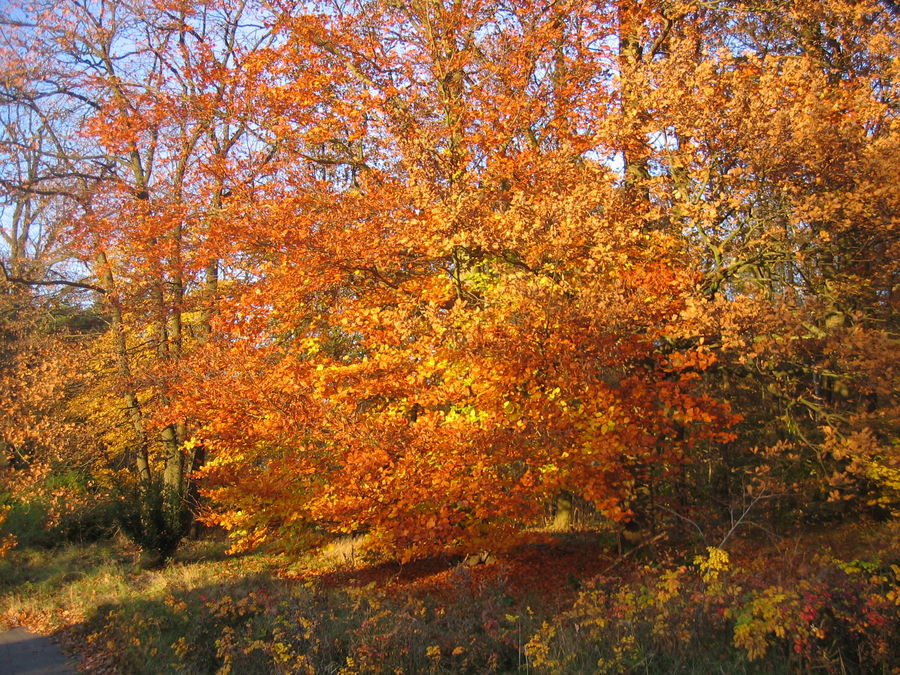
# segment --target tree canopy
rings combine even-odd
[[[0,16],[0,89],[5,303],[54,301],[95,315],[105,328],[79,332],[81,367],[97,374],[76,391],[63,391],[67,365],[42,352],[43,387],[17,393],[33,400],[1,440],[27,458],[45,457],[56,431],[23,446],[21,428],[44,429],[26,415],[40,415],[106,433],[92,462],[147,487],[157,481],[172,504],[202,504],[202,517],[231,531],[238,549],[276,540],[314,546],[342,534],[368,533],[376,546],[404,557],[510,546],[562,495],[578,498],[602,518],[655,526],[667,518],[721,517],[735,501],[764,496],[774,518],[832,518],[852,513],[895,514],[900,502],[896,371],[900,200],[897,12],[894,3],[871,0],[616,0],[311,0],[55,0],[9,5]],[[4,312],[2,351],[25,353]],[[3,367],[0,398],[16,390]]]

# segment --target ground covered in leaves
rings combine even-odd
[[[457,558],[434,558],[403,564],[353,555],[298,559],[275,554],[224,555],[224,543],[213,539],[192,542],[163,570],[142,570],[127,545],[110,543],[45,550],[15,549],[0,564],[0,611],[7,626],[20,624],[62,637],[90,672],[181,673],[545,672],[550,673],[613,672],[894,672],[899,662],[900,552],[896,524],[858,525],[783,539],[734,538],[724,547],[662,547],[656,544],[621,555],[604,538],[587,533],[547,536],[484,564],[468,566]]]

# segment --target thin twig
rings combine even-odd
[[[654,543],[664,537],[666,533],[660,533],[654,537],[638,545],[626,553],[619,556],[617,559],[601,572],[599,576],[604,576],[627,558],[642,548]]]
[[[663,510],[692,525],[698,532],[703,540],[704,544],[708,543],[707,537],[701,527],[693,520],[673,510],[661,505],[656,505],[658,508]]]
[[[764,491],[763,491],[753,499],[743,512],[740,517],[732,526],[721,542],[718,547],[721,549],[734,532],[758,501],[766,496]]]

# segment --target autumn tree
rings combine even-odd
[[[0,281],[0,402],[4,411],[0,426],[0,499],[5,516],[12,525],[23,520],[44,527],[48,532],[20,532],[25,543],[48,541],[50,536],[94,536],[102,529],[98,510],[87,504],[91,472],[110,467],[110,457],[97,441],[96,428],[74,402],[96,388],[96,370],[86,367],[96,337],[103,330],[103,321],[88,301],[89,280],[80,280],[65,247],[62,222],[64,204],[49,183],[37,188],[37,176],[49,170],[42,157],[41,144],[47,139],[34,129],[35,116],[7,109],[0,151],[4,154],[0,211],[0,265],[4,274]],[[14,537],[1,538],[8,544]]]
[[[271,151],[258,137],[252,137],[246,88],[257,71],[245,72],[246,63],[265,63],[264,51],[271,45],[271,32],[254,25],[259,16],[247,5],[103,2],[42,3],[10,7],[5,21],[4,85],[7,109],[35,120],[33,134],[26,140],[40,156],[38,172],[15,183],[24,195],[56,194],[67,205],[64,230],[68,255],[89,278],[81,283],[101,295],[116,361],[118,391],[130,421],[133,441],[127,453],[143,492],[159,483],[178,520],[198,451],[188,443],[188,421],[170,416],[172,381],[180,378],[181,362],[189,348],[207,339],[218,276],[218,252],[224,245],[223,214],[229,181],[250,182],[266,161],[248,162]],[[11,271],[19,283],[36,283]]]
[[[629,518],[636,487],[652,481],[650,473],[677,474],[693,444],[729,438],[727,407],[696,390],[697,373],[714,361],[702,344],[664,350],[667,332],[698,282],[681,240],[657,229],[651,208],[633,208],[639,195],[615,167],[628,139],[616,130],[622,117],[616,8],[573,3],[551,8],[527,4],[426,2],[398,5],[347,6],[309,14],[287,7],[278,27],[288,35],[279,68],[294,80],[260,98],[285,154],[273,160],[272,180],[256,189],[239,233],[241,260],[256,264],[221,309],[219,340],[184,395],[185,405],[208,412],[201,436],[214,457],[204,471],[210,495],[223,511],[214,518],[251,546],[280,531],[308,540],[343,532],[369,532],[380,545],[410,554],[506,545],[561,491],[576,491],[613,519]]]
[[[896,12],[885,3],[799,2],[789,5],[759,3],[724,14],[699,5],[673,22],[664,58],[644,66],[658,143],[650,185],[669,225],[684,232],[694,256],[702,262],[705,299],[694,304],[684,328],[704,336],[719,359],[706,381],[744,413],[746,421],[741,447],[751,451],[716,463],[737,498],[750,470],[756,488],[787,496],[775,503],[813,515],[832,512],[842,503],[890,511],[897,499],[896,372],[891,354],[896,348],[897,213],[895,152],[897,144]]]

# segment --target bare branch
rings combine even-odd
[[[89,290],[103,294],[108,293],[107,289],[91,284],[79,281],[61,280],[32,280],[17,276],[10,275],[5,265],[0,261],[0,270],[2,270],[5,280],[10,283],[32,286],[63,286],[82,289]]]

